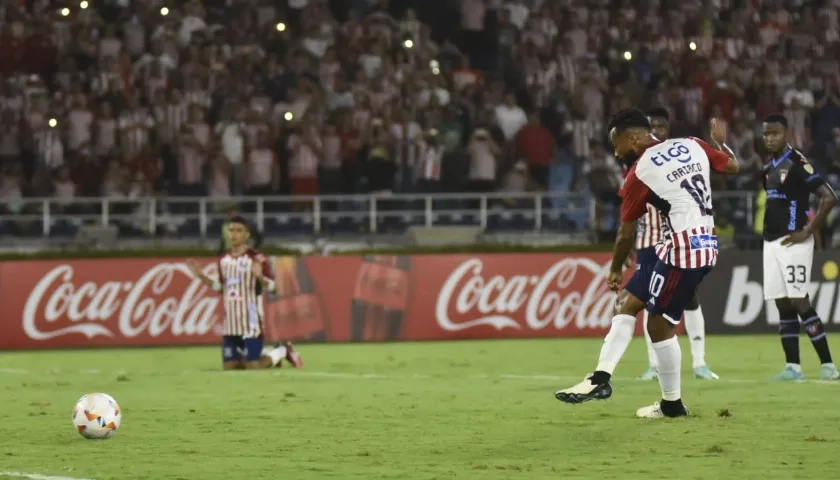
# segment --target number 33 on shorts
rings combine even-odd
[[[806,266],[802,265],[789,265],[785,267],[787,271],[786,280],[787,283],[798,283],[802,284],[808,281],[807,276],[807,270]]]
[[[807,241],[786,246],[781,245],[781,239],[770,241],[764,241],[763,257],[763,280],[764,296],[767,301],[781,298],[803,298],[808,294],[813,256],[813,238]]]

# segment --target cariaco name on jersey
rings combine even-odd
[[[699,297],[705,309],[710,311],[705,315],[721,328],[709,328],[716,333],[733,333],[740,330],[746,333],[771,332],[777,330],[779,323],[779,315],[773,301],[764,301],[761,266],[759,262],[748,262],[753,265],[734,265],[728,263],[724,265],[718,265],[713,273],[718,274],[706,280],[713,280]],[[834,326],[833,330],[840,330],[840,290],[836,273],[836,263],[829,261],[824,263],[814,261],[812,280],[808,292],[813,305],[826,326]],[[725,298],[725,302],[703,302],[704,298]],[[727,281],[720,281],[727,277]]]

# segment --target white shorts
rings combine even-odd
[[[781,245],[783,238],[772,241],[765,241],[763,248],[763,287],[765,300],[770,300],[782,298],[803,298],[807,296],[810,282],[814,248],[814,241],[813,237],[805,242],[788,246]]]

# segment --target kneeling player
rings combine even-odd
[[[656,418],[687,415],[687,411],[681,402],[680,375],[681,352],[673,330],[700,283],[717,260],[717,243],[714,232],[709,175],[711,169],[737,174],[738,162],[730,152],[722,153],[726,133],[720,122],[713,122],[712,137],[718,144],[719,151],[694,138],[679,138],[660,142],[651,135],[650,123],[638,110],[625,110],[616,115],[610,124],[610,135],[619,159],[632,166],[622,189],[622,222],[617,238],[608,284],[615,291],[622,281],[622,269],[634,241],[636,222],[647,211],[646,204],[651,202],[665,217],[670,230],[656,250],[659,260],[653,269],[647,291],[647,308],[652,315],[647,328],[653,343],[662,391],[662,401],[636,411],[639,417]],[[629,343],[641,299],[626,293],[622,297],[631,300],[614,319],[613,325],[606,339],[599,370],[579,384],[556,393],[557,398],[570,404],[587,400],[608,398],[613,390],[608,382],[612,372],[601,369],[602,365],[613,368]],[[612,361],[603,357],[613,335],[622,331],[627,338],[617,348]]]
[[[218,260],[218,280],[208,277],[197,262],[191,260],[186,263],[193,274],[206,285],[222,295],[225,315],[222,345],[223,365],[226,370],[271,368],[280,366],[283,359],[288,360],[293,367],[298,368],[302,366],[302,360],[289,341],[278,345],[267,351],[263,349],[263,324],[264,316],[262,296],[263,287],[270,292],[275,291],[277,285],[268,275],[270,267],[265,256],[254,250],[249,248],[247,244],[250,234],[247,221],[243,217],[235,216],[228,220],[224,228],[228,229],[229,250]]]

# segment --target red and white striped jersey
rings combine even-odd
[[[652,145],[645,150],[629,171],[621,190],[623,200],[621,214],[622,222],[636,221],[648,212],[648,202],[660,212],[662,224],[667,226],[667,233],[663,235],[662,242],[657,248],[657,255],[662,261],[679,268],[690,269],[714,266],[717,260],[718,244],[714,229],[714,216],[709,178],[712,170],[723,171],[729,159],[727,155],[714,149],[700,139],[689,137],[666,140]]]
[[[639,219],[637,226],[636,245],[636,250],[654,247],[663,240],[663,233],[667,231],[667,226],[658,210],[652,205],[648,203],[646,206],[646,212],[643,217]]]
[[[218,260],[219,279],[225,314],[223,328],[223,335],[241,336],[247,338],[254,338],[263,334],[264,309],[262,295],[262,285],[253,272],[253,266],[258,263],[262,264],[263,274],[271,278],[271,270],[269,262],[265,256],[252,249],[248,249],[244,254],[234,255],[227,253]]]

